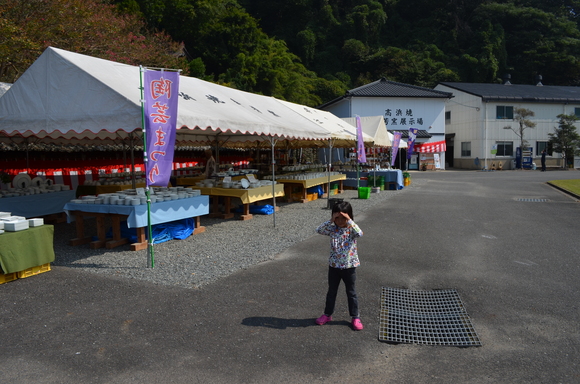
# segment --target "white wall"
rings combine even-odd
[[[351,117],[355,117],[350,115],[350,99],[346,98],[348,99],[343,99],[325,108],[326,111],[330,112],[336,116],[340,118]]]
[[[363,116],[383,116],[388,130],[408,130],[410,127],[425,130],[432,134],[440,134],[429,141],[439,141],[444,140],[445,129],[444,118],[445,106],[444,99],[401,98],[363,97],[357,97],[352,99],[352,116],[356,115]]]
[[[513,119],[497,119],[496,110],[497,106],[511,106],[515,108],[525,108],[534,112],[535,116],[530,119],[537,124],[535,128],[527,128],[524,132],[524,138],[534,150],[534,157],[540,156],[536,152],[536,142],[549,140],[548,133],[554,132],[554,128],[558,127],[558,114],[574,114],[574,108],[580,105],[569,105],[553,103],[523,103],[510,101],[502,102],[493,102],[483,103],[480,97],[458,91],[440,84],[434,89],[453,93],[455,97],[447,101],[445,107],[447,111],[451,112],[451,123],[446,125],[446,133],[455,133],[454,144],[454,167],[469,168],[473,166],[474,160],[477,156],[483,163],[485,158],[492,161],[510,162],[515,156],[515,149],[520,146],[520,137],[510,129],[504,129],[505,126],[510,126],[518,132],[519,126]],[[490,152],[497,141],[513,141],[514,156],[506,157],[496,156]],[[467,158],[461,156],[461,142],[471,142],[471,156]],[[561,158],[560,154],[553,153],[553,158]]]

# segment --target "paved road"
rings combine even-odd
[[[349,328],[345,294],[340,293],[334,322],[324,326],[314,326],[314,319],[321,314],[326,286],[327,238],[315,235],[273,259],[198,290],[156,286],[138,281],[112,278],[57,266],[51,272],[0,286],[0,378],[9,383],[438,383],[580,383],[580,269],[578,258],[579,201],[545,184],[550,179],[580,178],[578,171],[532,172],[528,171],[479,172],[475,171],[413,172],[412,185],[401,194],[354,218],[366,233],[359,243],[362,265],[358,272],[358,287],[365,330],[357,333]],[[377,340],[381,286],[421,289],[455,288],[459,293],[484,346],[467,348],[387,344]],[[529,202],[518,199],[547,200]]]

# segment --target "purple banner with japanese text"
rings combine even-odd
[[[359,163],[366,163],[366,153],[364,144],[364,140],[360,116],[356,115],[357,135],[357,158]]]
[[[392,149],[391,162],[391,167],[393,167],[395,162],[399,147],[402,134],[400,133],[402,132],[394,132],[393,135]]]
[[[411,159],[411,156],[413,152],[413,149],[417,134],[418,130],[417,128],[409,128],[408,140],[407,145],[408,146],[407,153],[407,159]]]
[[[167,186],[172,172],[174,153],[178,104],[179,72],[147,70],[144,73],[144,106],[145,118],[147,161],[145,161],[147,186]]]

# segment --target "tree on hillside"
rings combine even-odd
[[[513,128],[511,125],[505,126],[502,128],[511,130],[520,138],[520,147],[522,152],[528,145],[527,139],[525,141],[524,134],[526,129],[535,127],[536,123],[530,120],[529,117],[535,116],[534,112],[528,109],[524,108],[514,108],[514,115],[513,119],[517,122],[517,127]]]
[[[184,42],[185,50],[191,59],[197,63],[197,68],[204,68],[206,77],[217,83],[250,92],[258,93],[312,106],[320,105],[323,101],[322,96],[330,93],[333,98],[343,94],[347,89],[333,78],[322,78],[306,68],[297,55],[289,51],[285,41],[271,37],[262,31],[257,20],[249,14],[234,0],[123,0],[118,3],[125,9],[133,9],[136,3],[149,25],[167,32],[175,39]],[[309,37],[306,32],[302,38],[308,41]],[[199,77],[200,73],[191,71]]]
[[[564,159],[564,166],[567,164],[574,164],[574,155],[580,155],[580,134],[578,134],[575,124],[578,119],[574,114],[569,115],[561,114],[557,116],[559,119],[559,126],[554,128],[554,132],[548,134],[550,138],[549,143],[552,147],[554,152],[561,153]]]
[[[505,60],[501,60],[500,74],[510,72],[515,83],[531,84],[537,74],[541,74],[553,84],[564,85],[575,85],[580,83],[580,62],[576,59],[580,54],[580,33],[577,22],[564,13],[551,13],[542,9],[528,6],[525,1],[521,4],[510,1],[504,3],[494,2],[484,3],[475,10],[471,25],[476,30],[481,30],[487,25],[492,25],[497,32],[503,34],[506,55]],[[479,46],[468,43],[466,50],[480,50]]]
[[[1,0],[0,5],[0,58],[0,81],[13,82],[33,63],[46,47],[51,46],[75,52],[128,64],[171,68],[187,70],[187,61],[182,57],[180,46],[164,33],[148,33],[143,21],[134,15],[119,15],[114,6],[95,0],[46,0],[42,1],[16,0]]]

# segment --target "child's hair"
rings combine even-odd
[[[345,201],[341,202],[335,203],[332,209],[332,214],[339,212],[347,213],[351,219],[352,220],[354,220],[352,207],[350,203]]]

